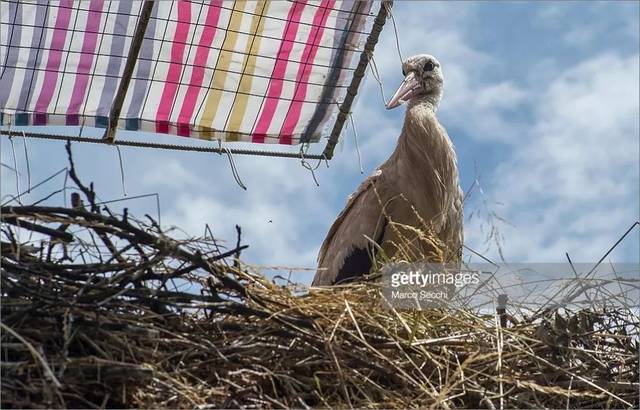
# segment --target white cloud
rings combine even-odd
[[[619,183],[628,180],[620,175],[634,175],[627,170],[637,168],[638,114],[638,55],[625,58],[608,55],[594,58],[568,70],[549,86],[547,90],[537,101],[533,126],[525,139],[520,140],[512,161],[497,170],[507,177],[501,181],[515,188],[515,196],[526,200],[527,195],[556,195],[560,198],[570,198],[588,200],[627,193],[628,189]],[[506,172],[504,166],[527,170],[523,175]]]
[[[234,205],[225,199],[218,200],[213,198],[184,192],[177,197],[175,205],[165,218],[165,223],[175,224],[187,232],[195,234],[204,232],[205,222],[210,226],[216,238],[221,238],[225,240],[223,244],[227,249],[235,247],[235,223],[241,225],[243,234],[242,239],[243,244],[249,244],[253,257],[271,264],[279,264],[285,266],[308,266],[310,260],[314,260],[316,251],[310,248],[300,237],[303,233],[296,225],[300,222],[291,214],[289,209],[267,201],[244,200]]]
[[[457,127],[476,140],[506,141],[515,130],[512,124],[505,119],[503,114],[518,109],[524,101],[524,93],[512,79],[504,79],[498,82],[487,82],[486,75],[507,63],[485,51],[477,50],[470,46],[470,39],[475,35],[473,31],[476,5],[469,4],[464,7],[452,7],[446,3],[434,2],[427,7],[412,3],[403,4],[394,10],[403,57],[424,53],[432,54],[441,62],[445,78],[443,99],[439,112],[441,120],[449,127]],[[388,20],[382,41],[378,47],[375,59],[385,84],[387,100],[401,80],[400,64],[397,52],[392,22]],[[369,79],[362,99],[377,104],[379,91],[377,83]],[[402,122],[396,121],[397,136]]]
[[[226,156],[210,156],[205,168],[187,169],[185,164],[170,161],[148,163],[144,174],[159,176],[142,180],[143,186],[151,188],[161,185],[171,190],[170,194],[162,196],[170,202],[163,212],[163,224],[176,226],[191,236],[202,235],[206,223],[211,227],[214,237],[228,241],[225,246],[234,247],[236,235],[235,224],[240,225],[243,231],[242,243],[251,246],[244,254],[246,263],[258,263],[270,265],[314,267],[317,251],[315,245],[327,227],[317,226],[331,220],[333,213],[328,202],[321,200],[322,190],[316,186],[311,177],[298,161],[289,159],[233,156],[241,179],[247,186],[247,191],[242,190],[233,180]]]
[[[580,47],[588,45],[593,40],[597,33],[592,29],[583,27],[579,27],[574,29],[570,30],[564,35],[562,39],[567,45]]]
[[[187,169],[183,163],[176,159],[170,159],[159,164],[152,166],[150,170],[141,175],[141,182],[150,187],[155,187],[159,186],[173,189],[192,188],[202,186],[205,181],[199,176]]]
[[[558,37],[563,45],[584,50],[592,49],[595,43],[604,36],[608,39],[630,39],[637,43],[640,19],[628,17],[637,16],[640,11],[637,2],[617,2],[613,8],[610,1],[593,1],[591,2],[554,2],[541,4],[533,17],[534,24],[549,30],[553,30],[559,33]]]
[[[494,169],[485,169],[487,197],[505,203],[496,210],[516,225],[504,228],[506,256],[511,260],[558,260],[566,249],[578,260],[594,260],[637,216],[638,56],[601,55],[569,68],[552,56],[531,56],[530,73],[496,79],[495,73],[510,62],[503,51],[491,48],[475,49],[472,45],[479,23],[476,12],[480,3],[454,4],[447,2],[412,3],[396,2],[395,12],[404,56],[427,52],[441,60],[445,73],[445,93],[439,115],[446,128],[460,130],[476,142],[510,148]],[[321,185],[318,189],[297,160],[235,156],[239,173],[249,190],[245,192],[235,184],[225,156],[198,154],[172,154],[123,149],[130,194],[160,191],[164,224],[175,224],[193,235],[201,235],[207,222],[212,226],[214,235],[235,244],[235,223],[243,226],[243,242],[251,245],[244,261],[251,263],[314,267],[317,250],[332,221],[362,177],[359,173],[349,125],[343,152],[338,151],[328,170],[322,165],[316,172]],[[385,112],[376,81],[368,74],[354,114],[366,171],[370,171],[389,155],[402,126],[402,110]],[[83,148],[75,157],[86,180],[97,174],[104,182],[97,185],[101,193],[105,187],[119,195],[117,160],[112,148]],[[393,29],[389,20],[375,53],[388,98],[401,79]],[[542,13],[546,23],[560,28],[567,9],[554,5]],[[485,238],[474,220],[466,226],[466,237],[472,246],[480,245]],[[64,164],[64,154],[54,161],[43,148],[39,168]],[[2,170],[3,193],[14,180]],[[6,144],[2,161],[7,161]],[[525,112],[525,120],[515,115]],[[32,152],[40,149],[32,143]]]
[[[623,169],[635,166],[633,154],[638,152],[629,138],[638,132],[630,118],[638,113],[637,100],[632,97],[637,88],[637,56],[627,58],[606,54],[562,71],[556,60],[537,61],[549,72],[533,69],[528,78],[487,80],[494,70],[509,62],[470,47],[475,7],[457,9],[456,14],[444,3],[431,3],[430,7],[397,7],[396,12],[404,55],[426,52],[436,55],[443,64],[445,72],[445,95],[440,113],[441,121],[449,128],[459,128],[474,139],[495,144],[507,144],[512,151],[487,176],[487,195],[506,204],[497,211],[514,223],[516,227],[504,227],[506,256],[512,260],[558,260],[565,250],[589,260],[595,257],[633,217],[633,193],[625,186],[633,182],[619,177]],[[216,236],[233,241],[236,222],[243,226],[245,242],[252,246],[247,261],[267,264],[314,266],[316,253],[327,229],[362,176],[357,173],[356,155],[352,152],[351,130],[349,125],[329,171],[322,166],[317,172],[322,187],[316,188],[310,177],[297,161],[237,157],[238,170],[250,190],[243,192],[233,182],[225,158],[213,157],[207,171],[196,172],[199,189],[175,181],[191,180],[189,167],[168,163],[158,165],[175,176],[172,185],[175,192],[165,221],[175,223],[193,234],[201,233],[206,221],[212,225]],[[354,116],[367,172],[389,156],[400,132],[402,111],[385,112],[380,98],[378,85],[370,74],[360,94]],[[392,28],[389,21],[376,54],[376,62],[384,81],[387,98],[401,79]],[[484,239],[475,221],[466,228],[469,244],[479,245]],[[513,112],[525,110],[531,118],[516,121]],[[162,181],[152,178],[145,181],[152,185]]]
[[[544,261],[561,259],[565,250],[571,252],[579,260],[594,260],[634,221],[638,219],[638,162],[639,142],[638,116],[640,109],[637,96],[639,55],[624,57],[608,54],[592,58],[560,74],[537,99],[531,127],[514,147],[513,155],[496,169],[489,184],[490,196],[506,203],[501,212],[516,228],[505,228],[505,252],[511,259]],[[468,236],[472,242],[479,243],[483,239],[469,227],[472,233]]]

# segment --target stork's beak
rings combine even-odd
[[[386,106],[386,109],[392,109],[397,107],[411,99],[414,96],[423,90],[423,87],[417,77],[415,72],[411,71],[405,78],[398,89],[393,96]]]

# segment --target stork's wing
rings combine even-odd
[[[385,222],[382,212],[379,198],[383,196],[381,180],[382,171],[377,170],[361,184],[355,192],[350,197],[344,210],[340,213],[330,229],[320,249],[318,257],[318,270],[313,281],[313,286],[331,285],[349,278],[360,276],[369,273],[371,268],[372,245],[369,239],[380,242],[384,232]]]
[[[449,255],[447,255],[447,260],[459,262],[462,260],[462,249],[464,241],[463,226],[463,193],[459,186],[451,204],[444,227],[443,228],[442,236],[449,250]]]

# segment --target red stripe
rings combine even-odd
[[[67,112],[68,117],[67,125],[79,125],[74,121],[77,121],[77,117],[80,107],[84,100],[87,86],[89,79],[89,74],[93,61],[97,40],[97,35],[99,28],[103,6],[103,0],[93,0],[90,4],[90,9],[88,14],[81,54],[77,69],[73,92]],[[73,124],[68,124],[70,120]]]
[[[171,50],[171,61],[156,116],[156,132],[161,133],[169,133],[169,117],[172,105],[175,97],[183,66],[183,57],[191,20],[191,3],[188,1],[178,1],[178,20]]]
[[[36,113],[46,113],[56,87],[61,58],[65,43],[73,4],[72,0],[65,0],[60,3],[58,9],[55,26],[50,46],[45,75],[40,94],[36,103],[35,108]],[[42,116],[36,115],[38,124],[33,125],[42,125],[46,124],[46,116]]]
[[[335,0],[323,1],[323,6],[318,8],[314,16],[312,29],[307,40],[303,53],[302,60],[304,63],[299,65],[296,77],[295,95],[291,103],[280,132],[280,139],[278,143],[292,145],[292,134],[300,117],[303,102],[306,97],[308,82],[313,66],[314,61],[322,38],[326,22],[335,3]]]
[[[252,142],[259,143],[264,143],[265,137],[271,123],[281,95],[283,83],[283,79],[285,75],[289,57],[291,51],[297,34],[300,19],[304,8],[306,4],[306,0],[295,2],[289,11],[283,39],[280,45],[271,79],[270,79],[266,101],[264,101],[262,111],[254,129],[252,137]]]
[[[204,68],[206,65],[211,45],[214,39],[221,9],[221,0],[216,0],[210,2],[203,32],[199,42],[194,60],[191,79],[188,87],[178,119],[178,135],[185,136],[190,136],[190,126],[191,120],[204,77]]]

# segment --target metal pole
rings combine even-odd
[[[154,4],[154,0],[145,0],[138,21],[135,33],[132,39],[129,51],[119,86],[115,97],[111,107],[108,125],[104,135],[103,139],[112,144],[115,139],[116,128],[118,123],[122,107],[138,57],[139,53]]]
[[[184,145],[159,143],[118,139],[110,142],[102,138],[83,137],[77,136],[44,133],[0,130],[0,137],[12,137],[10,136],[61,141],[68,141],[99,144],[123,146],[130,147],[159,149],[195,152],[223,154],[229,152],[233,154],[258,156],[267,157],[273,157],[290,158],[300,160],[320,160],[325,158],[321,155],[317,154],[305,154],[303,155],[299,152],[287,152],[251,149],[235,148],[220,148],[217,146],[193,145]]]

